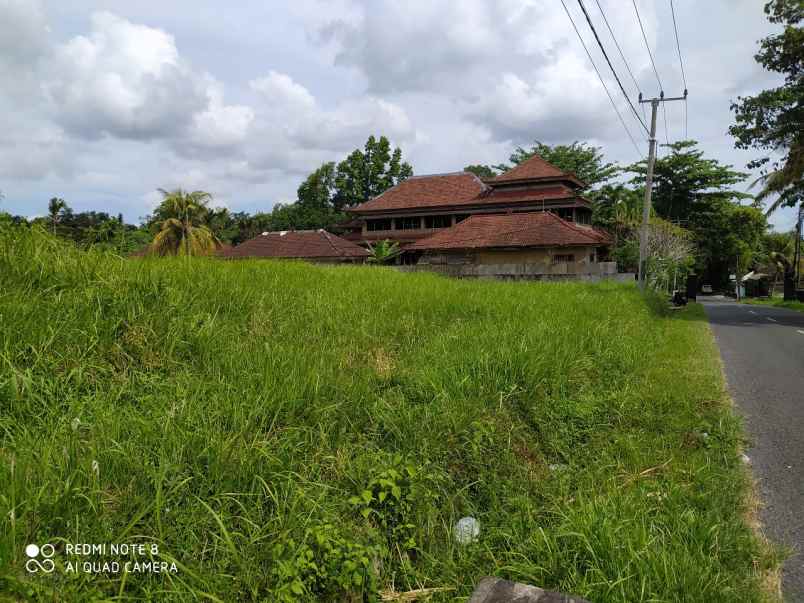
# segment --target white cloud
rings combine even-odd
[[[340,159],[372,134],[384,134],[400,145],[418,173],[458,169],[467,163],[504,161],[514,146],[538,139],[551,143],[590,140],[602,145],[609,158],[627,162],[637,159],[560,4],[541,0],[423,0],[400,3],[392,0],[295,0],[291,5],[271,6],[256,0],[245,0],[224,11],[207,0],[70,0],[0,0],[0,78],[10,85],[0,86],[0,186],[7,195],[2,206],[13,210],[26,199],[41,213],[41,200],[58,193],[82,209],[113,208],[134,219],[148,211],[142,195],[158,186],[203,187],[226,197],[233,209],[266,210],[277,200],[292,199],[300,180],[321,162]],[[709,155],[739,167],[758,153],[735,151],[726,131],[732,120],[728,100],[776,84],[754,63],[755,41],[772,31],[756,1],[715,0],[704,3],[675,3],[690,92],[689,130]],[[657,86],[630,1],[599,0],[643,91],[653,95]],[[682,89],[668,4],[638,0],[640,13],[667,92]],[[575,1],[567,4],[626,120],[628,111]],[[632,98],[637,93],[612,44],[595,2],[585,4]],[[667,106],[669,138],[682,136],[681,105]]]
[[[272,103],[272,108],[282,111],[303,112],[316,110],[316,101],[310,92],[303,86],[297,83],[288,75],[271,70],[266,76],[255,79],[250,82],[250,87],[255,91],[261,93],[268,102]]]
[[[590,138],[590,128],[598,138],[617,137],[619,126],[592,67],[560,5],[537,1],[507,0],[491,3],[481,0],[468,0],[458,3],[443,0],[405,5],[388,0],[356,3],[362,10],[361,16],[348,21],[336,20],[320,29],[323,39],[337,43],[336,63],[358,69],[366,77],[369,89],[384,94],[419,92],[436,93],[452,99],[462,118],[485,124],[492,138],[520,143],[537,138],[545,141]],[[603,4],[613,29],[633,33],[634,17],[631,4],[610,2]],[[623,49],[632,57],[631,68],[640,73],[650,65],[639,36],[621,36]],[[655,42],[655,10],[643,1],[641,12],[650,41]],[[574,8],[576,23],[586,31],[584,17]],[[610,89],[616,90],[614,81],[603,71]],[[625,104],[621,97],[614,97],[624,112]],[[586,45],[595,51],[595,43],[591,36]],[[606,65],[598,58],[600,68]]]
[[[52,60],[47,69],[43,89],[55,112],[55,119],[73,133],[88,138],[95,138],[105,134],[126,138],[145,139],[164,137],[180,131],[187,126],[195,113],[204,110],[208,103],[204,83],[179,56],[173,37],[161,30],[135,24],[108,12],[100,12],[92,15],[92,32],[87,36],[78,36],[55,48]]]
[[[192,148],[215,149],[231,148],[245,140],[255,116],[254,110],[250,106],[240,105],[225,105],[223,87],[210,77],[207,86],[208,105],[206,109],[194,115],[188,136],[188,141]],[[178,141],[178,146],[181,150],[185,141]]]
[[[47,48],[46,40],[48,35],[49,29],[41,3],[37,0],[0,0],[0,74],[7,70],[21,66],[28,67],[40,58]]]

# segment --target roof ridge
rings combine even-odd
[[[337,248],[331,238],[329,232],[322,228],[317,230],[318,233],[323,234],[328,243],[335,253],[341,257],[343,257],[344,253],[341,249]]]
[[[518,163],[509,169],[495,177],[491,182],[501,183],[522,180],[526,180],[571,178],[581,182],[574,172],[562,168],[547,160],[538,153],[534,154]],[[521,175],[516,173],[517,171],[524,172],[529,172],[528,163],[537,171],[546,171],[551,172],[545,175]]]
[[[400,181],[396,186],[408,180],[425,178],[432,177],[454,176],[465,175],[472,175],[476,177],[476,175],[471,172],[464,170],[448,172],[433,173],[431,174],[425,174],[413,175],[408,177],[404,180]]]

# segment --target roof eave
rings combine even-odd
[[[368,215],[387,214],[404,212],[419,211],[425,212],[430,211],[468,211],[474,209],[483,209],[496,206],[537,204],[543,202],[551,202],[569,200],[583,201],[587,205],[592,205],[591,200],[579,195],[572,195],[564,197],[556,197],[545,199],[541,199],[519,200],[515,201],[505,200],[494,201],[493,198],[487,197],[472,203],[455,204],[449,205],[415,206],[408,206],[399,208],[387,209],[367,209],[361,210],[357,207],[346,210],[361,215]]]

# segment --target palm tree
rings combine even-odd
[[[60,198],[55,197],[50,199],[48,206],[48,213],[49,213],[52,225],[53,234],[56,234],[56,228],[61,212],[67,208],[66,202]]]
[[[791,145],[785,164],[779,168],[761,176],[751,183],[751,187],[761,183],[763,189],[755,196],[758,202],[776,194],[778,198],[767,208],[766,215],[770,215],[783,205],[801,205],[804,200],[804,142]]]
[[[163,196],[163,200],[154,215],[162,219],[161,226],[150,247],[150,252],[161,256],[170,255],[208,255],[221,247],[221,242],[212,232],[205,223],[210,211],[208,205],[212,198],[209,193],[202,191],[187,192],[180,189],[169,191],[159,189]]]
[[[367,262],[381,264],[388,263],[402,253],[401,252],[398,243],[387,240],[383,240],[375,243],[374,245],[368,243],[368,249],[371,255],[367,258]]]

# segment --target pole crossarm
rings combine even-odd
[[[687,95],[685,90],[685,94],[683,96],[675,97],[659,97],[651,99],[639,99],[638,103],[650,103],[654,101],[659,102],[676,101],[687,100]]]

